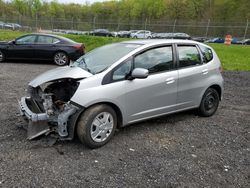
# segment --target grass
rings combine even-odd
[[[235,45],[227,46],[223,45],[225,44],[209,44],[210,46],[214,48],[220,59],[224,70],[248,71],[250,71],[250,46]],[[128,40],[130,39],[126,39],[107,37],[100,37],[88,36],[74,35],[66,34],[62,36],[64,36],[73,40],[77,42],[84,43],[86,47],[86,50],[89,51],[97,47],[107,44],[115,42],[119,42],[121,41]],[[12,40],[17,37],[27,33],[23,32],[15,31],[0,30],[0,41],[7,40]]]
[[[246,71],[250,71],[250,46],[248,45],[236,45],[226,46],[223,44],[209,44],[216,52],[220,59],[224,70],[231,70]]]

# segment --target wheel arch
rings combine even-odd
[[[120,109],[116,104],[109,102],[100,102],[92,104],[91,105],[87,107],[83,107],[79,112],[80,113],[77,113],[73,119],[74,119],[71,123],[72,128],[74,133],[74,137],[76,134],[76,127],[81,115],[86,111],[86,109],[90,108],[96,105],[106,104],[107,105],[111,107],[115,112],[117,116],[117,128],[122,127],[123,123],[123,118],[122,113]]]
[[[218,85],[218,84],[214,84],[212,85],[208,88],[213,88],[214,89],[218,92],[220,100],[222,100],[222,90],[221,86]]]
[[[115,112],[117,116],[117,126],[118,128],[122,126],[123,122],[123,118],[122,113],[119,107],[115,104],[111,102],[98,102],[100,103],[96,103],[89,106],[88,108],[92,107],[92,106],[104,104],[110,106]]]

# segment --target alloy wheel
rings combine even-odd
[[[67,64],[68,62],[68,58],[66,54],[62,52],[57,52],[59,53],[56,53],[54,57],[54,61],[57,65],[62,66]]]

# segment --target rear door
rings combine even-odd
[[[185,45],[177,44],[176,47],[177,51],[178,67],[178,92],[177,99],[178,109],[183,109],[188,108],[195,107],[199,106],[200,101],[200,97],[203,91],[206,86],[205,81],[208,77],[208,71],[207,64],[203,63],[199,49],[196,45]]]
[[[35,46],[34,47],[37,60],[38,59],[52,59],[57,49],[57,45],[60,41],[60,40],[56,38],[51,36],[39,35],[37,39],[37,42]]]

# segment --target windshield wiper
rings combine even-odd
[[[108,67],[105,68],[99,71],[94,73],[95,74],[101,73],[101,72],[105,71]]]
[[[76,63],[77,63],[79,67],[81,67],[89,72],[93,74],[89,68],[88,67],[86,63],[84,58],[82,58],[82,59],[78,61],[77,59]],[[81,64],[84,64],[84,67],[81,66]],[[74,65],[73,64],[73,66],[74,66]]]

